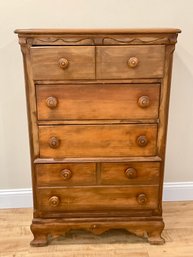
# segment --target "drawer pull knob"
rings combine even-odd
[[[137,196],[137,200],[140,205],[142,205],[146,204],[148,199],[147,198],[146,194],[142,193]]]
[[[49,200],[49,204],[54,207],[57,207],[59,205],[60,201],[59,197],[57,196],[52,196]]]
[[[65,58],[60,58],[59,61],[59,67],[63,69],[66,69],[68,67],[69,63],[69,61]]]
[[[147,138],[145,137],[147,136],[139,136],[137,139],[137,144],[142,147],[146,146],[148,142]]]
[[[129,57],[128,64],[128,65],[130,68],[134,68],[138,65],[139,61],[137,57],[131,57],[130,59]]]
[[[96,229],[97,227],[98,229],[98,225],[96,224],[94,224],[90,226],[90,228],[92,231]]]
[[[51,148],[55,148],[54,149],[59,147],[60,143],[59,139],[56,137],[51,137],[49,140],[49,145]]]
[[[145,108],[149,106],[150,104],[150,98],[147,96],[141,96],[138,100],[138,105],[143,108]]]
[[[125,170],[125,174],[129,179],[133,179],[137,177],[137,173],[136,169],[132,168],[129,168]]]
[[[47,98],[46,101],[47,106],[52,109],[55,108],[56,108],[56,107],[58,103],[58,101],[56,97],[51,96]]]
[[[69,180],[72,176],[72,174],[71,170],[67,169],[63,169],[61,172],[61,174],[64,180]]]

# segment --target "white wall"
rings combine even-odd
[[[193,0],[188,0],[184,1],[178,0],[145,0],[96,0],[70,0],[13,0],[0,0],[0,30],[1,34],[0,47],[0,162],[0,188],[26,188],[30,187],[30,176],[29,153],[25,98],[22,60],[20,50],[17,41],[17,36],[13,33],[14,29],[19,28],[78,27],[173,27],[181,28],[183,32],[179,36],[175,54],[172,85],[169,126],[167,150],[165,182],[193,181],[193,72]]]

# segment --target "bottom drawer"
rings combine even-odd
[[[159,186],[138,186],[106,187],[97,187],[84,187],[62,188],[47,188],[37,189],[37,203],[39,211],[47,212],[85,212],[122,211],[126,211],[134,209],[140,209],[138,210],[147,209],[154,209],[158,207],[158,196]]]

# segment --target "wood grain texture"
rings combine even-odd
[[[147,239],[138,237],[122,229],[110,230],[100,236],[92,234],[91,231],[73,230],[65,234],[65,238],[62,230],[60,233],[61,236],[52,235],[52,242],[49,241],[50,245],[42,248],[30,247],[29,242],[33,239],[30,230],[31,218],[33,210],[28,208],[18,209],[0,209],[0,223],[1,227],[0,234],[0,241],[1,257],[8,257],[19,256],[24,257],[40,257],[44,256],[53,257],[60,257],[67,256],[94,257],[98,256],[121,257],[125,257],[129,255],[133,257],[187,257],[192,257],[193,248],[192,244],[193,236],[193,201],[182,202],[163,202],[163,214],[166,225],[162,235],[166,242],[166,244],[162,246],[155,246],[147,245]],[[96,224],[92,220],[91,225]]]
[[[68,35],[62,34],[64,35],[58,35],[54,37],[53,35],[39,35],[34,38],[29,38],[28,41],[31,45],[36,46],[47,45],[57,45],[55,46],[62,45],[60,46],[65,45],[77,45],[81,46],[94,45],[98,46],[102,45],[168,45],[175,44],[177,41],[177,35],[175,34],[170,34],[166,36],[162,34],[154,34],[146,36],[145,34],[141,35],[132,34],[128,35],[114,34],[108,34],[104,35],[104,34],[97,35],[93,34],[81,35]]]
[[[35,191],[36,183],[34,173],[34,167],[33,163],[34,159],[38,157],[39,155],[39,144],[37,120],[36,106],[35,89],[33,81],[33,77],[31,65],[30,54],[30,48],[25,39],[24,41],[20,41],[20,44],[22,53],[23,61],[23,65],[25,77],[25,89],[26,97],[27,113],[28,123],[29,137],[30,155],[31,169],[32,187],[34,188],[33,193],[33,199],[34,209],[36,209],[36,189]]]
[[[48,47],[32,47],[30,50],[32,70],[33,70],[33,80],[47,80],[51,79],[55,80],[62,79],[95,79],[95,48],[90,46],[86,47],[87,48],[80,46],[76,47],[66,46]],[[61,58],[68,59],[69,65],[64,69],[60,67],[59,62]]]
[[[158,186],[159,180],[159,175],[160,163],[158,162],[132,162],[128,163],[102,163],[101,166],[101,184],[112,185],[123,184],[121,185],[128,184],[157,184]],[[128,173],[127,175],[126,171],[128,170]],[[127,169],[133,169],[135,170],[130,170]]]
[[[87,28],[81,29],[83,28],[63,28],[59,29],[53,28],[55,29],[49,28],[45,28],[41,29],[16,29],[14,32],[20,35],[28,34],[32,35],[39,34],[46,35],[46,34],[50,35],[67,34],[84,34],[82,35],[89,34],[172,34],[181,33],[181,30],[177,28],[93,28],[91,29]]]
[[[62,233],[62,231],[68,232],[71,228],[76,229],[80,229],[84,228],[85,230],[90,231],[95,235],[99,235],[107,231],[111,228],[111,224],[107,222],[102,222],[98,224],[97,222],[94,224],[90,222],[84,223],[75,223],[63,224],[57,222],[52,224],[48,224],[44,223],[45,224],[37,223],[36,225],[35,221],[31,226],[31,230],[34,235],[34,239],[31,243],[32,246],[44,246],[48,244],[48,233],[52,235],[52,238],[57,237]],[[161,237],[161,233],[164,227],[163,221],[152,221],[151,222],[145,221],[138,221],[114,222],[114,227],[117,229],[126,228],[130,232],[140,237],[146,237],[150,244],[162,244],[166,241]],[[140,229],[138,228],[138,224],[140,224]],[[52,228],[54,224],[54,229]],[[40,231],[42,232],[40,235]],[[156,233],[153,232],[156,231]]]
[[[45,212],[76,212],[84,212],[91,211],[89,212],[104,211],[112,211],[116,217],[116,211],[127,211],[133,209],[155,209],[158,203],[157,199],[158,195],[158,186],[141,186],[119,187],[103,187],[89,187],[57,188],[52,188],[38,189],[38,210]],[[55,206],[49,203],[49,199],[54,196],[58,197],[59,203]],[[140,194],[145,194],[147,201],[143,203],[140,203],[140,199],[137,198],[140,197]]]
[[[79,125],[53,126],[40,126],[39,129],[40,155],[41,158],[50,157],[54,158],[75,157],[99,157],[140,156],[150,156],[156,154],[156,148],[157,126],[152,124],[150,125],[137,125],[133,124],[127,125]],[[60,142],[58,147],[54,149],[49,146],[49,141],[51,137],[56,137]],[[145,136],[147,139],[147,145],[143,146],[138,145],[137,141],[140,136]]]
[[[86,163],[82,164],[78,163],[75,164],[67,163],[65,164],[37,164],[36,167],[36,177],[37,185],[38,187],[51,186],[61,186],[80,185],[89,185],[96,184],[96,164],[94,163]],[[69,171],[70,172],[70,176],[66,176],[64,175],[69,173],[66,172],[65,174],[65,171]]]
[[[31,153],[34,208],[31,229],[35,239],[31,241],[31,246],[43,246],[48,244],[50,240],[69,232],[73,229],[84,229],[98,235],[112,228],[119,229],[126,229],[130,232],[140,237],[146,237],[150,244],[163,244],[164,240],[161,235],[164,225],[162,217],[162,197],[168,110],[173,53],[177,39],[178,29],[48,29],[40,30],[16,30],[24,59],[24,67],[26,86]],[[147,252],[138,251],[137,256],[148,256]],[[152,256],[159,256],[159,252],[151,252]]]
[[[150,119],[154,119],[158,118],[159,94],[160,87],[159,84],[117,84],[96,84],[94,85],[38,85],[36,88],[37,99],[38,119],[41,120],[68,120],[111,119]],[[55,107],[49,107],[46,101],[49,97],[53,97],[56,99],[57,103]],[[148,106],[140,105],[140,98],[143,102],[143,96],[149,97],[149,102]]]
[[[157,78],[155,77],[161,78],[163,75],[164,62],[165,48],[164,46],[105,46],[101,47],[96,47],[96,63],[97,61],[96,70],[96,77],[99,79],[116,79],[137,78]],[[129,67],[128,64],[129,59],[133,57],[138,58],[138,63],[136,67]]]
[[[99,119],[89,120],[85,119],[83,120],[38,120],[37,123],[39,126],[44,125],[83,125],[98,125],[121,124],[157,124],[159,123],[159,119],[134,119],[136,120],[130,119],[112,119]]]
[[[49,158],[36,158],[34,161],[34,163],[39,164],[45,164],[64,163],[80,163],[99,162],[113,163],[120,162],[118,163],[133,162],[160,162],[163,160],[158,156],[138,157],[134,157],[132,156],[130,157],[97,157],[92,158],[92,157],[77,158],[71,157],[73,158],[63,158],[59,159]]]
[[[162,79],[160,78],[155,78],[151,79],[151,78],[142,79],[136,78],[132,78],[134,79],[125,79],[121,80],[117,79],[104,79],[96,80],[98,79],[92,80],[88,80],[84,79],[80,80],[68,80],[70,79],[64,80],[36,80],[35,83],[37,85],[80,85],[101,84],[140,84],[157,84],[162,82]]]
[[[170,94],[171,80],[172,70],[173,58],[173,54],[175,49],[175,45],[171,46],[167,46],[166,49],[165,70],[165,75],[163,80],[161,89],[160,94],[160,105],[159,112],[160,122],[158,127],[157,144],[158,150],[158,154],[162,159],[163,161],[160,170],[160,185],[163,185],[164,175],[165,155],[166,146],[167,130],[168,122],[169,104]],[[160,209],[162,209],[162,200],[163,186],[160,186],[160,191],[159,195],[160,203]]]

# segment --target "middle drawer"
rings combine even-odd
[[[118,124],[110,125],[104,124],[106,125],[74,125],[40,126],[39,129],[40,157],[47,158],[83,157],[99,157],[132,156],[149,156],[156,155],[157,124]]]
[[[96,184],[96,163],[70,163],[60,164],[57,163],[53,164],[36,164],[35,166],[35,170],[37,185],[38,187],[51,186],[68,186],[81,185],[83,186],[88,185],[92,185]]]
[[[99,84],[91,84],[87,85],[82,84],[82,85],[36,85],[38,118],[40,120],[70,120],[81,119],[79,120],[88,119],[158,119],[159,93],[160,88],[159,84],[105,84],[107,85]]]

